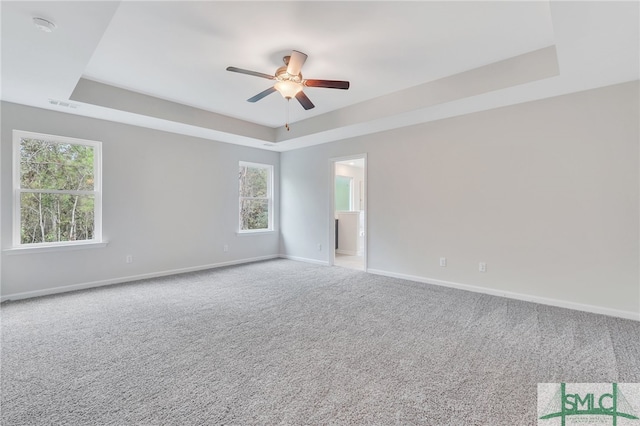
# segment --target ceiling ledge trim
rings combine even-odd
[[[84,78],[80,79],[70,97],[72,101],[81,102],[108,113],[117,121],[230,143],[252,146],[272,150],[288,150],[411,125],[434,119],[429,112],[440,111],[442,106],[450,105],[446,114],[434,113],[438,117],[457,115],[450,109],[462,101],[559,76],[559,68],[556,47],[553,45],[511,58],[376,98],[305,120],[294,123],[289,131],[279,128],[272,128],[102,83]],[[461,108],[460,114],[468,113],[470,108]]]
[[[276,135],[277,142],[281,143],[315,136],[315,139],[322,139],[321,134],[330,133],[342,128],[360,127],[364,124],[382,120],[391,124],[393,117],[405,115],[410,112],[424,110],[431,107],[500,90],[554,77],[560,74],[555,44],[547,47],[457,74],[363,102],[302,121],[296,122],[289,132],[279,128]]]
[[[266,142],[275,142],[275,129],[197,108],[139,93],[84,78],[81,78],[70,96],[70,100],[140,115],[184,124],[235,136]]]

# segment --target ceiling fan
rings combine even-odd
[[[248,99],[248,102],[256,102],[277,90],[287,101],[295,97],[306,111],[315,107],[303,91],[303,87],[312,87],[341,89],[345,90],[349,88],[349,81],[304,79],[300,71],[308,56],[300,51],[293,50],[290,56],[283,57],[285,66],[279,67],[273,75],[248,70],[235,67],[226,67],[227,71],[235,72],[264,78],[277,81],[273,86]]]

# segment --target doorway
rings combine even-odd
[[[357,156],[335,158],[330,160],[331,174],[330,190],[331,198],[331,207],[330,214],[331,226],[331,254],[330,264],[341,267],[366,271],[367,237],[366,227],[367,219],[366,181],[367,173],[366,154],[356,155]]]

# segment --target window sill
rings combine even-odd
[[[96,242],[92,241],[90,242],[73,243],[67,244],[51,245],[23,246],[6,249],[2,250],[3,254],[12,255],[31,254],[49,252],[69,251],[102,248],[106,247],[109,241]]]
[[[263,235],[267,235],[274,234],[277,232],[274,230],[256,230],[252,231],[237,231],[236,234],[238,236],[244,236]]]

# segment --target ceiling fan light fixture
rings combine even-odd
[[[341,89],[345,90],[349,88],[350,83],[346,81],[330,80],[304,79],[301,72],[301,69],[307,58],[306,54],[294,50],[291,55],[283,58],[285,65],[278,68],[274,75],[267,74],[239,68],[235,67],[227,67],[227,71],[235,72],[259,77],[271,80],[275,80],[275,84],[247,100],[249,102],[254,103],[262,99],[277,90],[285,99],[289,100],[295,97],[300,104],[305,110],[309,110],[315,107],[313,103],[307,96],[303,90],[304,87],[311,87]]]
[[[302,91],[302,84],[287,80],[279,81],[273,85],[277,91],[286,99],[290,99],[296,96],[296,94]]]

